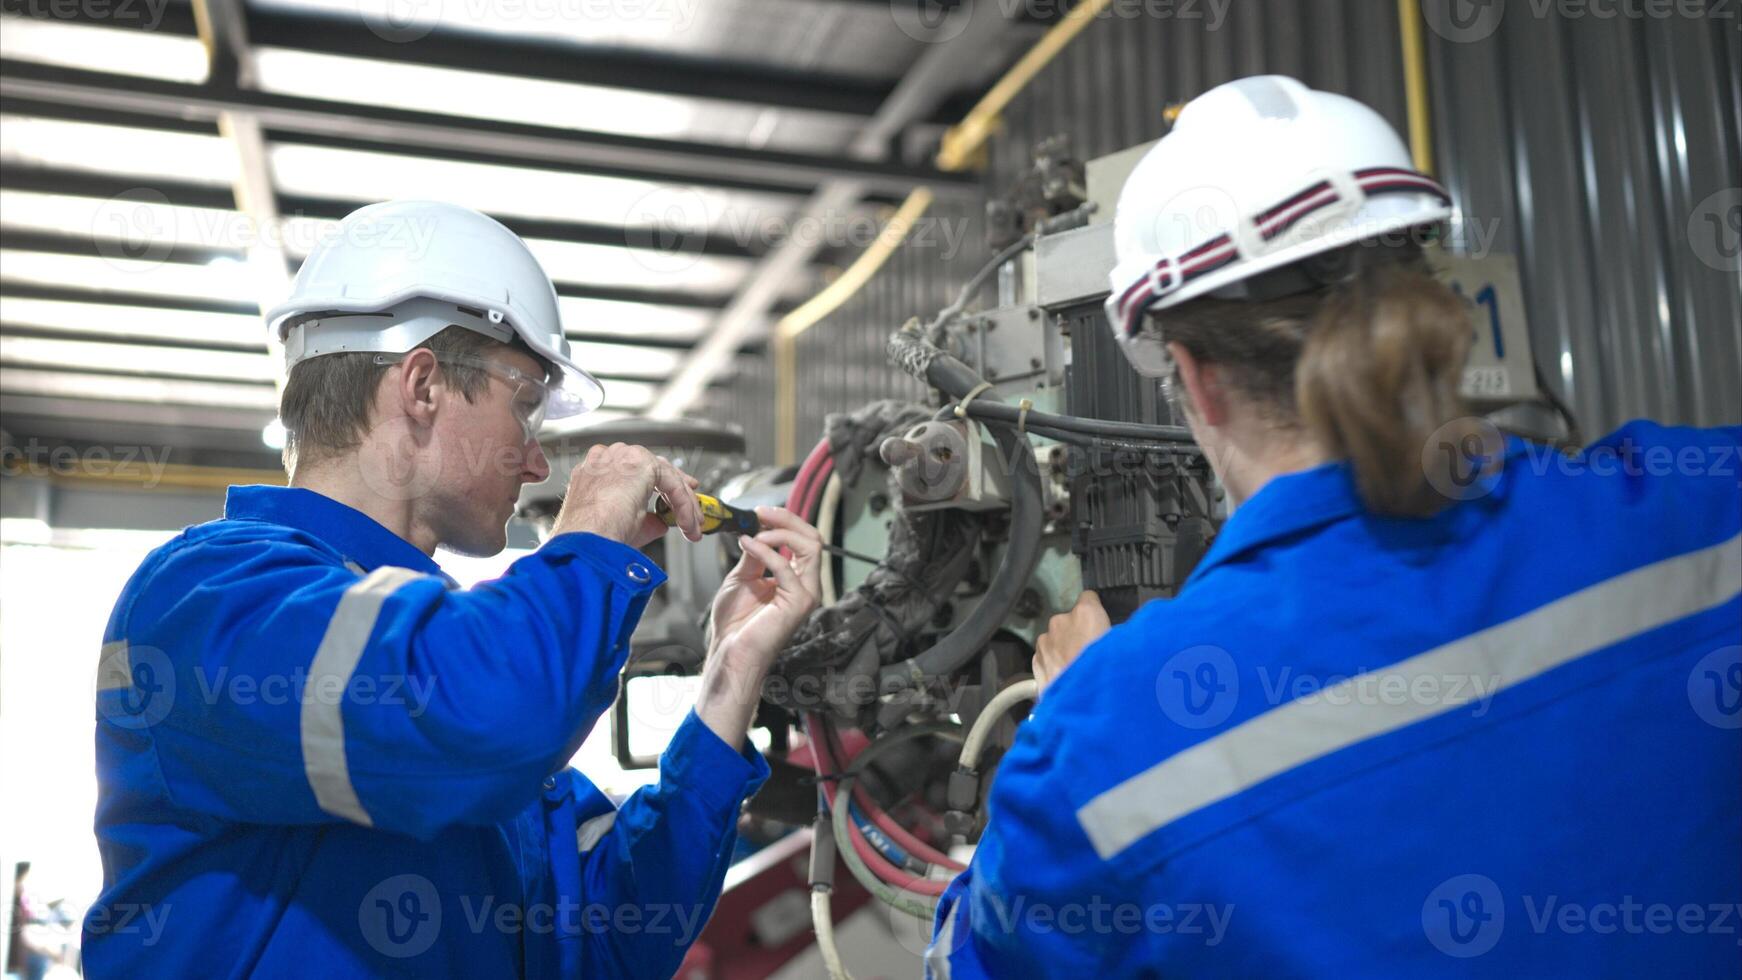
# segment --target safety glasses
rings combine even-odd
[[[555,394],[551,386],[544,381],[509,366],[482,357],[437,353],[436,358],[439,363],[470,367],[482,370],[507,384],[512,392],[511,409],[522,428],[524,441],[534,441],[548,414]],[[375,354],[374,361],[375,365],[382,366],[404,361],[408,354]]]

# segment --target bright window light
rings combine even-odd
[[[262,442],[268,449],[279,451],[284,449],[287,441],[287,430],[279,418],[275,417],[262,428]]]
[[[255,54],[262,89],[293,95],[487,119],[649,137],[689,136],[699,111],[710,107],[694,99],[540,79],[524,78],[407,63],[393,63],[263,46]]]
[[[608,379],[601,382],[605,389],[606,396],[604,405],[610,408],[633,411],[644,408],[652,403],[656,394],[656,386],[643,382]],[[602,413],[592,412],[579,417],[595,423],[594,416]]]
[[[188,181],[227,186],[234,183],[238,163],[234,148],[218,136],[48,119],[8,114],[0,116],[6,137],[0,148],[0,162],[16,166],[35,166],[77,172],[87,172]]]
[[[185,83],[204,83],[208,73],[208,59],[202,43],[195,37],[175,36],[153,30],[114,29],[62,23],[32,17],[8,15],[0,17],[0,56],[56,66],[154,78]],[[163,7],[139,4],[134,9],[149,16],[151,9],[162,11]]]
[[[276,410],[279,404],[276,389],[267,386],[138,377],[127,377],[9,367],[0,367],[0,389],[10,394],[193,406]]]
[[[647,287],[669,286],[702,293],[723,293],[735,290],[749,269],[749,261],[740,259],[679,253],[675,255],[655,251],[599,244],[568,242],[544,239],[527,239],[528,247],[554,281],[582,285],[613,285]]]
[[[172,205],[160,194],[147,190],[107,199],[7,190],[0,190],[0,226],[95,240],[103,259],[159,261],[173,244],[239,250],[259,240],[249,219],[237,211]]]
[[[565,330],[570,333],[604,334],[652,340],[692,341],[706,331],[713,315],[707,310],[662,306],[639,303],[576,297],[560,297],[560,312]]]
[[[176,375],[223,380],[254,381],[273,381],[277,374],[276,365],[266,353],[168,348],[129,344],[0,335],[0,361],[23,366],[86,369],[134,374]]]
[[[155,262],[147,260],[0,249],[0,281],[36,285],[164,297],[252,303],[258,301],[241,259],[229,260],[230,264],[209,263]]]
[[[674,191],[668,185],[643,180],[294,144],[273,145],[269,154],[280,191],[285,194],[329,197],[337,195],[356,201],[421,198],[450,201],[490,213],[582,222],[615,227],[630,225],[646,227],[666,219],[683,227],[721,227],[728,207],[741,217],[736,221],[755,234],[769,215],[788,215],[792,202],[779,196],[685,188]]]
[[[26,326],[69,334],[101,334],[132,339],[206,344],[237,348],[266,350],[266,332],[260,316],[251,315],[0,296],[0,322],[10,326]]]

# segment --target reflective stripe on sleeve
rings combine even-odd
[[[104,691],[130,688],[132,684],[132,672],[128,641],[120,640],[102,644],[98,672],[97,691]]]
[[[301,705],[300,732],[305,774],[321,810],[365,826],[374,825],[361,804],[351,780],[346,753],[342,710],[343,696],[370,637],[385,599],[402,585],[425,576],[409,569],[389,566],[379,568],[346,590],[330,619],[311,666]]]
[[[935,980],[950,980],[951,974],[949,955],[956,945],[954,935],[962,905],[969,899],[965,892],[952,905],[937,936],[925,954],[925,964],[929,976]]]
[[[1641,567],[1565,596],[1518,617],[1402,661],[1386,669],[1352,678],[1269,711],[1174,755],[1094,797],[1077,811],[1078,822],[1102,859],[1111,859],[1146,836],[1185,816],[1326,755],[1486,697],[1621,641],[1730,601],[1742,590],[1742,538],[1741,534],[1720,544]],[[1417,678],[1482,677],[1492,682],[1486,692],[1467,689],[1442,699],[1379,704],[1356,696],[1356,684],[1373,684],[1375,674],[1393,685],[1392,674],[1411,686]]]

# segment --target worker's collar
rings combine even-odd
[[[1353,469],[1345,459],[1273,478],[1232,513],[1182,588],[1205,575],[1210,569],[1237,559],[1257,549],[1329,523],[1367,513],[1356,486]],[[1515,437],[1506,437],[1505,465],[1479,497],[1472,498],[1491,504],[1504,499],[1516,473],[1516,458],[1525,452],[1525,442]],[[1468,517],[1468,509],[1453,506],[1424,522],[1436,522],[1447,535],[1455,535]]]
[[[258,485],[228,487],[224,514],[227,519],[265,521],[304,531],[326,543],[367,572],[383,566],[401,567],[442,577],[452,587],[456,584],[429,556],[364,513],[317,492],[302,488]]]

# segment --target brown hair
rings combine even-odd
[[[1348,460],[1365,505],[1378,514],[1426,517],[1448,502],[1433,486],[1422,449],[1437,429],[1468,414],[1458,390],[1472,334],[1465,302],[1431,274],[1418,248],[1356,246],[1354,273],[1346,280],[1320,290],[1257,302],[1202,298],[1156,317],[1164,342],[1178,342],[1200,362],[1215,364],[1227,372],[1229,382],[1281,429],[1303,429],[1331,456]]]
[[[374,353],[324,354],[298,363],[291,371],[281,395],[279,416],[287,434],[282,458],[287,471],[293,470],[297,462],[315,462],[358,447],[368,428],[375,395],[388,366],[374,364]],[[507,345],[474,330],[459,326],[449,326],[418,346],[442,355],[484,356],[496,348],[509,347],[530,355],[549,371],[549,366],[517,337]],[[490,375],[479,367],[444,362],[439,366],[445,379],[470,402],[487,388]]]

